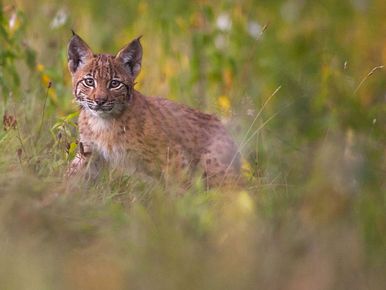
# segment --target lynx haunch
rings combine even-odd
[[[240,165],[239,154],[236,146],[219,120],[213,116],[160,97],[147,97],[134,89],[134,82],[141,69],[142,49],[139,38],[135,39],[115,55],[103,54],[94,54],[86,43],[75,32],[68,45],[68,67],[72,75],[73,93],[77,102],[80,106],[79,127],[80,150],[68,170],[69,176],[84,172],[95,179],[103,163],[131,174],[135,171],[158,178],[169,176],[176,180],[190,178],[196,171],[201,172],[206,183],[209,187],[235,183],[239,179]]]

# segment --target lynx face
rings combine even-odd
[[[80,106],[90,112],[95,116],[106,118],[117,116],[129,105],[133,88],[134,80],[140,71],[142,54],[142,48],[138,38],[133,41],[123,49],[115,56],[104,54],[95,55],[87,45],[78,35],[74,34],[69,44],[68,51],[68,66],[72,75],[73,91],[75,97]]]

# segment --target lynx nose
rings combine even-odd
[[[99,106],[100,106],[106,103],[107,102],[107,98],[103,97],[99,97],[101,98],[95,98],[95,103]]]

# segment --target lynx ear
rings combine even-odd
[[[93,53],[86,43],[76,34],[73,31],[73,35],[68,45],[68,67],[71,73],[74,74],[78,69],[80,67],[85,64],[88,59],[90,59],[93,55]]]
[[[126,69],[131,76],[135,79],[139,73],[141,68],[142,54],[142,46],[140,42],[140,37],[138,37],[130,43],[127,46],[120,50],[116,56],[116,59],[123,63]]]

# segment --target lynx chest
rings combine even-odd
[[[140,172],[145,173],[152,172],[160,172],[164,159],[159,147],[155,144],[146,144],[143,138],[139,138],[135,131],[128,125],[123,124],[114,120],[106,120],[99,118],[89,119],[87,123],[84,122],[83,127],[80,125],[80,138],[82,142],[89,145],[92,152],[100,157],[112,167],[130,174],[134,172]]]

